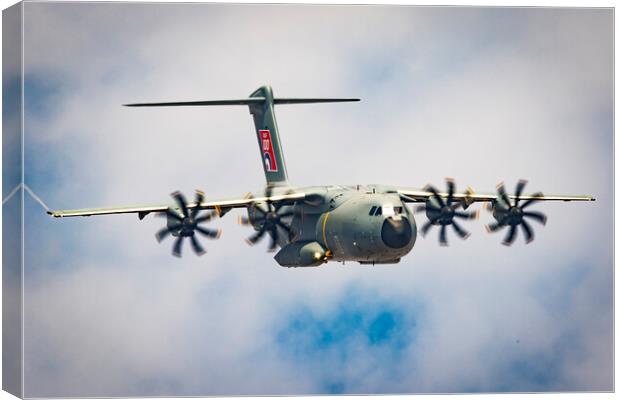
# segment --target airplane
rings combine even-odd
[[[471,235],[456,220],[472,220],[478,217],[480,211],[465,211],[474,203],[483,202],[496,220],[485,228],[492,233],[506,228],[507,232],[502,243],[509,246],[516,240],[519,225],[528,244],[535,238],[529,220],[545,225],[547,218],[545,214],[529,209],[532,204],[543,201],[594,201],[593,196],[547,196],[540,192],[524,194],[525,180],[518,181],[514,194],[508,194],[502,182],[498,185],[496,194],[479,194],[468,187],[465,192],[457,192],[454,180],[446,178],[446,191],[441,192],[430,184],[421,189],[383,185],[328,186],[294,187],[290,185],[274,111],[275,105],[339,102],[357,102],[358,98],[275,98],[271,87],[266,85],[257,89],[247,98],[228,100],[140,103],[124,104],[129,107],[153,107],[239,105],[248,106],[253,119],[266,181],[265,191],[240,197],[206,201],[204,193],[197,189],[194,201],[189,203],[179,191],[172,193],[174,204],[86,209],[47,212],[54,217],[68,217],[136,213],[140,220],[150,213],[166,217],[166,226],[155,234],[159,243],[169,236],[176,238],[172,250],[173,256],[181,257],[184,239],[188,239],[195,253],[200,256],[206,252],[198,240],[197,233],[211,239],[219,238],[221,231],[203,226],[216,217],[222,217],[232,209],[245,208],[248,216],[239,218],[239,223],[252,227],[255,232],[245,241],[252,246],[267,236],[271,237],[268,251],[280,250],[273,257],[282,267],[317,267],[329,262],[353,261],[363,265],[396,264],[413,249],[418,231],[414,213],[424,213],[428,219],[419,230],[424,237],[434,226],[438,228],[439,245],[448,246],[447,229],[450,225],[458,237],[465,239]],[[416,204],[415,210],[409,209],[408,204]]]

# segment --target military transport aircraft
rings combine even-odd
[[[386,264],[399,263],[400,259],[411,251],[416,240],[417,230],[413,212],[406,205],[410,203],[420,203],[414,211],[426,214],[427,220],[419,231],[424,237],[434,225],[438,228],[439,244],[447,245],[447,227],[450,226],[459,237],[466,239],[470,234],[456,220],[477,219],[478,211],[466,211],[474,202],[484,202],[496,221],[485,227],[490,232],[507,229],[503,244],[513,244],[520,226],[527,244],[535,238],[529,220],[542,224],[547,223],[544,213],[530,210],[529,206],[540,201],[594,201],[592,196],[546,196],[539,192],[532,194],[523,194],[526,181],[522,180],[517,183],[514,194],[508,194],[503,184],[497,185],[497,194],[478,194],[469,188],[464,192],[456,192],[454,180],[447,179],[447,191],[441,192],[429,185],[421,189],[380,185],[294,187],[289,185],[282,147],[274,113],[274,105],[360,101],[352,98],[274,98],[271,86],[262,86],[245,99],[227,100],[125,104],[130,107],[239,105],[247,105],[253,117],[260,154],[267,183],[264,192],[248,194],[244,197],[218,200],[205,200],[204,192],[196,191],[194,202],[189,203],[180,192],[171,193],[175,204],[55,211],[48,211],[53,217],[65,217],[136,213],[141,220],[151,212],[166,217],[166,226],[155,234],[159,242],[169,236],[175,237],[172,254],[180,258],[184,239],[189,239],[192,248],[199,256],[206,252],[197,239],[196,232],[213,239],[220,237],[220,230],[208,228],[203,225],[217,216],[221,217],[234,208],[245,208],[248,216],[239,218],[240,223],[251,226],[256,232],[245,240],[252,246],[266,236],[270,237],[269,252],[281,248],[274,258],[281,266],[290,267],[318,266],[329,261],[355,261],[361,264]]]

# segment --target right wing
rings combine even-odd
[[[57,218],[82,216],[84,217],[98,215],[123,214],[137,213],[139,218],[142,219],[150,213],[158,213],[165,212],[170,208],[175,206],[167,205],[133,206],[114,207],[104,208],[95,208],[71,210],[47,211],[48,214]],[[269,199],[273,201],[289,201],[294,202],[305,198],[305,193],[289,193],[280,195],[271,195],[269,198],[265,197],[246,197],[239,199],[226,199],[215,201],[202,202],[198,205],[195,203],[188,203],[187,208],[191,210],[197,207],[204,210],[210,209],[215,210],[220,214],[234,208],[241,208],[250,206],[253,202],[262,202]]]

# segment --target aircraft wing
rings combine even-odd
[[[80,216],[84,217],[97,215],[126,214],[137,213],[139,218],[143,219],[147,214],[165,212],[167,209],[176,207],[168,204],[160,205],[136,206],[111,207],[107,208],[97,208],[70,210],[48,211],[47,213],[52,216],[57,218],[64,217],[73,217]],[[240,208],[247,207],[254,202],[259,202],[266,201],[268,197],[252,197],[246,196],[246,197],[235,199],[226,199],[214,201],[206,201],[202,202],[198,205],[195,203],[188,203],[187,208],[191,210],[197,207],[204,210],[210,209],[215,210],[220,214],[234,208]],[[268,198],[274,201],[280,201],[284,200],[297,201],[305,198],[305,193],[288,193],[280,195],[272,195]]]
[[[545,195],[540,192],[535,194],[524,194],[520,195],[520,200],[526,200],[535,199],[541,201],[595,201],[594,197],[587,195],[573,195],[569,196],[559,195]],[[469,205],[475,202],[491,202],[497,200],[499,196],[498,194],[492,194],[476,193],[470,188],[465,192],[455,192],[452,198],[459,200],[465,204]],[[433,196],[433,192],[426,189],[418,189],[398,188],[397,191],[403,198],[407,202],[424,202]],[[448,192],[437,192],[443,198],[448,198]],[[513,201],[517,197],[512,194],[506,194]]]

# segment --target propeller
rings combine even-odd
[[[279,228],[285,231],[290,237],[291,231],[291,226],[283,222],[281,218],[289,217],[296,213],[292,210],[281,210],[285,203],[282,201],[273,201],[271,197],[273,190],[273,186],[267,186],[265,192],[266,202],[253,202],[248,210],[248,214],[251,218],[240,217],[239,222],[243,225],[252,225],[257,228],[257,232],[245,240],[249,245],[253,245],[260,241],[268,233],[271,239],[268,251],[273,252],[277,247],[278,240],[280,236]]]
[[[547,218],[545,214],[535,211],[525,211],[524,209],[536,202],[544,195],[540,192],[538,192],[529,197],[529,199],[520,204],[522,192],[528,181],[520,179],[516,186],[513,203],[510,198],[506,193],[503,182],[497,186],[498,196],[491,207],[492,212],[496,222],[490,224],[486,226],[487,231],[494,232],[506,227],[510,227],[502,243],[509,246],[513,243],[517,235],[517,227],[520,225],[525,236],[526,244],[534,240],[534,233],[532,228],[525,218],[530,219],[545,225]]]
[[[177,257],[181,257],[184,238],[189,238],[191,246],[196,254],[200,256],[206,252],[197,239],[195,232],[198,232],[204,236],[211,239],[216,239],[220,237],[221,233],[220,229],[212,230],[199,225],[210,220],[218,214],[212,211],[202,216],[198,216],[200,209],[198,205],[202,203],[204,199],[204,192],[196,190],[195,205],[190,212],[185,197],[178,190],[170,195],[174,198],[177,208],[169,207],[165,213],[167,217],[167,225],[155,234],[158,243],[170,235],[177,237],[173,245],[172,254]]]
[[[439,235],[439,244],[443,246],[448,246],[447,235],[447,226],[451,225],[456,234],[463,239],[467,239],[471,234],[463,228],[455,220],[455,218],[468,220],[478,218],[478,211],[471,212],[457,211],[459,207],[464,207],[463,203],[454,199],[455,187],[454,179],[446,178],[448,194],[445,200],[433,186],[427,185],[426,189],[432,193],[426,203],[417,207],[416,212],[425,212],[428,220],[421,229],[422,236],[426,235],[432,226],[436,225],[440,226]]]

